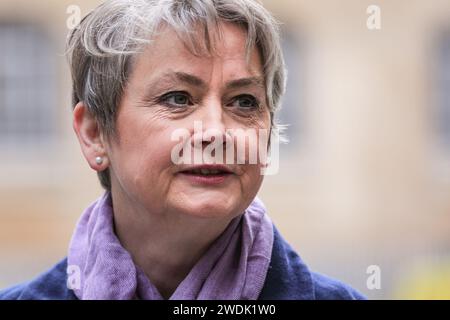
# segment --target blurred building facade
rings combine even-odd
[[[289,84],[280,118],[290,125],[288,132],[291,142],[281,148],[280,172],[276,175],[267,177],[260,194],[278,228],[313,269],[344,280],[370,297],[379,298],[406,298],[418,296],[406,290],[418,265],[434,270],[436,264],[449,265],[450,253],[450,111],[450,2],[443,0],[421,1],[313,0],[264,0],[264,4],[283,24],[285,53],[289,72]],[[102,1],[90,0],[48,0],[39,2],[28,0],[1,0],[0,5],[0,241],[0,288],[29,279],[64,256],[75,224],[82,211],[102,193],[95,174],[84,161],[71,126],[70,77],[64,55],[64,44],[73,12],[68,7],[79,6],[82,17]],[[369,290],[366,285],[369,265],[379,266],[381,271],[381,290]],[[366,24],[370,4],[381,8],[381,29],[369,30]]]

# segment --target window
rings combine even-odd
[[[450,32],[447,32],[444,36],[440,38],[438,55],[439,54],[438,62],[439,64],[438,70],[437,105],[438,109],[437,110],[436,120],[438,133],[441,146],[447,149],[447,152],[450,151]]]
[[[49,143],[55,132],[56,116],[57,116],[56,107],[57,90],[55,88],[56,66],[53,58],[54,54],[51,49],[51,43],[44,33],[34,26],[10,24],[4,25],[0,24],[0,41],[1,45],[0,60],[0,147],[4,148],[21,146],[21,148],[29,146],[38,147]]]
[[[281,144],[281,148],[287,151],[294,151],[298,146],[300,135],[300,126],[302,102],[302,78],[301,73],[302,69],[300,48],[295,33],[293,34],[286,30],[285,30],[282,37],[282,47],[286,66],[288,73],[286,92],[282,100],[282,106],[277,118],[279,123],[287,126],[284,132],[288,139],[289,143],[286,145]]]

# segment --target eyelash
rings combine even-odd
[[[193,105],[192,98],[187,92],[181,91],[174,91],[165,94],[157,98],[158,102],[172,108],[182,108],[186,105],[180,105],[169,103],[166,101],[169,99],[177,96],[181,96],[182,95],[188,99],[187,104],[188,105]],[[260,102],[257,98],[252,95],[248,94],[242,94],[233,98],[230,104],[227,105],[229,105],[234,103],[240,99],[244,98],[252,100],[251,101],[251,106],[249,107],[239,107],[237,108],[244,109],[254,110],[260,108]]]

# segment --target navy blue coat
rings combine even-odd
[[[366,299],[360,293],[343,283],[320,274],[310,271],[303,261],[279,233],[274,227],[274,241],[270,266],[268,272],[264,286],[259,298],[262,300],[312,300],[317,299],[321,300],[338,299]],[[68,289],[66,284],[67,280],[66,267],[67,269],[67,258],[65,258],[49,270],[29,282],[17,285],[13,287],[0,291],[0,300],[70,300],[77,299],[72,290]]]

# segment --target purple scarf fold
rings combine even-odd
[[[256,197],[243,214],[233,219],[224,231],[194,266],[172,295],[171,300],[219,299],[228,300],[253,300],[257,299],[263,287],[269,266],[273,243],[273,226],[262,202]],[[111,194],[107,192],[84,211],[77,225],[69,247],[68,258],[68,268],[80,270],[80,286],[72,288],[79,299],[123,300],[132,299],[161,300],[163,298],[141,269],[135,265],[129,253],[123,248],[114,232]]]

